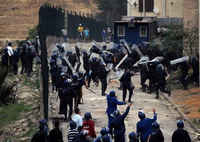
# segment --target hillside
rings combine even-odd
[[[74,11],[86,13],[90,13],[95,14],[97,10],[95,3],[91,0],[41,0],[0,0],[0,32],[0,41],[2,41],[6,39],[12,40],[16,40],[25,39],[27,35],[28,30],[38,23],[38,11],[40,6],[44,3],[48,1],[53,4],[56,5],[61,6],[61,7],[71,11],[71,10]]]

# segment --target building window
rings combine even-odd
[[[118,25],[118,29],[117,30],[118,36],[125,36],[125,26],[123,25]]]
[[[153,12],[154,6],[154,0],[145,0],[145,12]],[[143,12],[143,0],[139,0],[139,12]]]
[[[140,37],[147,37],[147,26],[140,26]]]

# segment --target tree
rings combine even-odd
[[[169,26],[165,28],[169,29],[165,32],[161,33],[161,44],[162,42],[161,50],[165,57],[166,57],[170,60],[172,60],[183,56],[183,37],[184,33],[183,26],[181,25],[169,25]]]
[[[96,0],[97,5],[100,11],[100,12],[97,16],[101,19],[106,21],[106,23],[110,25],[112,22],[112,21],[116,20],[120,20],[120,19],[122,15],[126,15],[126,13],[127,1],[125,0]]]

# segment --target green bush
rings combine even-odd
[[[27,39],[31,39],[30,40],[35,38],[38,34],[38,26],[36,26],[34,27],[29,30]]]

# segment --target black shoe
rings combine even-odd
[[[134,103],[130,100],[128,102],[130,103]]]

